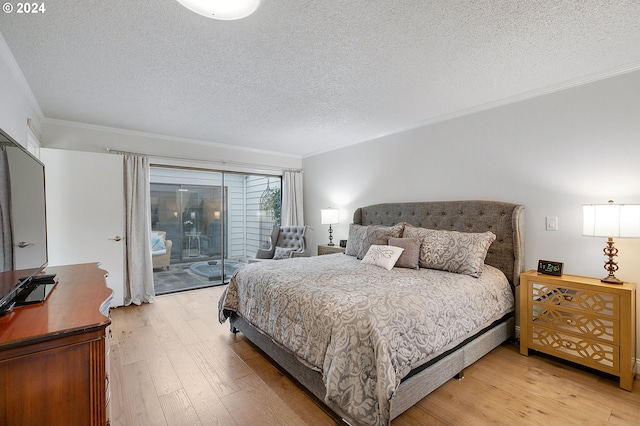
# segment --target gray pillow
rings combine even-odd
[[[363,243],[366,237],[368,227],[363,225],[349,224],[349,232],[345,254],[352,256],[356,256],[358,259],[362,259]]]
[[[388,245],[403,248],[404,250],[397,261],[395,265],[397,267],[415,269],[419,269],[420,248],[421,244],[420,240],[416,238],[397,238],[393,237],[388,239]]]
[[[496,238],[495,234],[489,231],[482,233],[467,233],[455,231],[436,230],[406,226],[404,232],[404,238],[417,238],[421,241],[419,267],[443,270],[478,277],[483,272],[484,261],[490,245]]]
[[[355,256],[359,259],[363,259],[371,245],[387,245],[389,237],[401,237],[404,227],[404,222],[393,226],[371,225],[367,226],[351,224],[349,230],[349,235],[345,254]]]
[[[291,248],[275,247],[274,257],[273,258],[274,260],[278,260],[287,259],[291,257],[291,253],[296,250]]]

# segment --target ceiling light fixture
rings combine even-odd
[[[261,0],[176,0],[181,4],[188,9],[196,13],[206,17],[221,20],[235,20],[244,18],[252,14],[258,7]]]

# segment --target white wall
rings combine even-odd
[[[0,34],[0,127],[14,139],[24,146],[27,146],[27,120],[31,119],[31,125],[36,132],[40,132],[41,121],[43,117],[40,109],[31,91],[18,68],[2,36]]]
[[[603,249],[606,240],[581,236],[582,203],[603,203],[610,199],[620,203],[640,203],[640,72],[634,72],[605,80],[381,138],[339,150],[303,159],[306,223],[316,228],[315,242],[328,243],[327,226],[320,224],[320,209],[331,206],[341,208],[341,223],[334,227],[334,240],[346,239],[354,210],[360,206],[382,202],[470,199],[490,199],[519,203],[526,206],[526,268],[536,268],[538,258],[565,262],[565,273],[605,277]],[[640,283],[640,240],[618,240],[615,245],[620,249],[618,278]],[[545,231],[545,216],[558,216],[559,232]]]

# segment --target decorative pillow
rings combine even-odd
[[[287,259],[291,257],[291,253],[295,251],[295,249],[291,248],[275,247],[275,250],[273,258],[274,260],[278,260]]]
[[[361,254],[363,250],[362,247],[364,241],[366,237],[368,226],[359,225],[353,224],[349,224],[349,232],[345,254],[352,256],[356,256],[358,259],[362,259],[363,255]]]
[[[152,233],[151,235],[152,249],[152,253],[159,254],[165,254],[163,253],[159,253],[164,250],[166,253],[166,247],[164,239],[162,236],[156,233]]]
[[[371,245],[387,245],[389,238],[396,238],[402,235],[404,228],[404,222],[390,227],[377,225],[372,225],[368,227],[366,237],[362,248],[361,259],[366,253]]]
[[[390,227],[379,225],[371,225],[367,226],[351,224],[349,230],[349,235],[345,252],[347,255],[355,256],[359,259],[363,259],[371,245],[387,245],[389,237],[401,237],[404,227],[404,222]]]
[[[403,248],[386,245],[371,245],[361,262],[365,264],[371,264],[382,267],[390,271],[394,266],[404,250]]]
[[[484,261],[489,247],[496,237],[493,233],[489,231],[482,233],[467,233],[455,231],[436,230],[406,226],[404,232],[404,238],[417,238],[421,240],[419,267],[437,269],[479,277],[483,271]]]
[[[392,238],[394,237],[388,239],[388,245],[403,248],[404,250],[395,265],[397,267],[415,269],[419,269],[420,248],[421,244],[420,240],[416,238]]]

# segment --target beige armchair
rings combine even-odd
[[[168,270],[170,265],[170,261],[172,245],[172,240],[166,240],[166,231],[152,231],[152,259],[153,269],[157,269],[164,268]]]
[[[255,259],[250,259],[249,262],[255,262],[265,260],[274,260],[297,257],[309,257],[311,252],[309,241],[311,241],[313,234],[313,228],[306,226],[274,226],[271,236],[271,246],[268,250],[260,249],[257,251]]]

